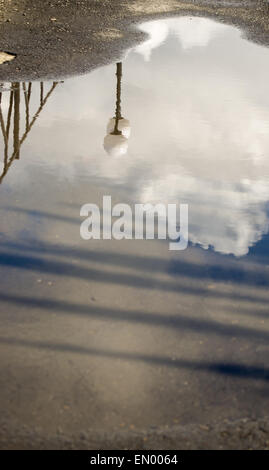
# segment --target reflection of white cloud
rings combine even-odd
[[[140,26],[141,30],[149,35],[149,38],[142,44],[136,47],[134,51],[143,55],[145,61],[149,61],[152,51],[164,43],[169,35],[175,35],[181,44],[182,48],[186,50],[195,47],[204,47],[208,45],[211,40],[228,28],[226,25],[220,24],[207,19],[192,17],[183,17],[178,18],[149,22]]]
[[[149,35],[149,39],[144,42],[135,48],[135,52],[142,54],[145,60],[149,62],[152,50],[160,46],[166,39],[168,34],[169,28],[165,21],[163,22],[158,21],[154,21],[145,24],[140,27],[141,30]]]
[[[206,47],[216,36],[220,34],[228,28],[227,26],[219,23],[216,23],[211,20],[206,19],[202,18],[190,18],[186,17],[184,18],[178,18],[170,20],[169,25],[170,30],[179,40],[181,44],[182,48],[186,50],[195,47]]]
[[[217,185],[209,181],[198,179],[192,176],[170,175],[163,178],[148,185],[142,194],[142,201],[146,202],[150,200],[155,203],[160,201],[175,202],[189,202],[189,236],[192,243],[201,245],[206,249],[212,245],[216,251],[227,254],[231,253],[237,256],[242,256],[248,253],[249,247],[256,243],[268,230],[268,219],[266,211],[266,204],[269,199],[269,187],[268,182],[262,181],[252,184],[247,181],[241,181],[240,183],[222,184]]]

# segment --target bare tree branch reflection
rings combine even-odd
[[[15,159],[19,159],[21,146],[26,139],[34,124],[59,82],[54,82],[46,93],[44,82],[38,84],[40,88],[39,97],[39,107],[33,115],[31,120],[30,115],[31,115],[30,104],[32,93],[32,83],[18,82],[11,82],[9,90],[9,102],[5,120],[5,114],[3,108],[3,92],[0,90],[0,124],[4,145],[4,163],[2,172],[0,176],[0,184]],[[13,126],[13,150],[9,157],[10,131]],[[20,138],[20,122],[24,112],[25,130]],[[24,96],[24,100],[21,102],[21,91]],[[12,127],[12,113],[13,115],[13,125]]]

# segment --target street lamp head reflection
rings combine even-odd
[[[130,121],[124,118],[120,118],[118,124],[118,129],[127,140],[130,136],[131,130]],[[112,134],[115,128],[116,120],[116,118],[114,117],[109,120],[107,127],[107,134]]]
[[[126,154],[128,149],[128,141],[126,137],[122,134],[107,134],[104,140],[104,148],[108,155],[112,156],[113,157],[117,157],[122,156]]]

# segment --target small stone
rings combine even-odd
[[[209,431],[209,427],[205,425],[200,425],[200,427],[199,425],[200,429],[207,431]]]
[[[2,64],[6,62],[8,62],[12,60],[16,57],[15,55],[11,54],[1,51],[0,54],[0,64]]]

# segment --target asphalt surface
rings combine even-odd
[[[86,200],[99,204],[104,190],[86,182],[60,184],[57,175],[47,177],[45,172],[33,173],[29,170],[30,186],[13,185],[12,192],[3,186],[1,196],[1,232],[5,234],[1,245],[0,268],[1,285],[0,384],[0,448],[141,448],[142,443],[149,448],[268,448],[268,442],[268,358],[268,289],[253,282],[253,264],[247,265],[242,282],[228,282],[225,277],[225,272],[239,272],[236,263],[229,259],[220,279],[214,280],[207,271],[208,252],[193,247],[181,253],[178,271],[174,275],[175,261],[164,242],[153,240],[123,240],[119,247],[118,240],[81,240],[78,231],[80,223],[79,208]],[[30,241],[24,235],[29,231]],[[218,255],[212,254],[212,263]]]

